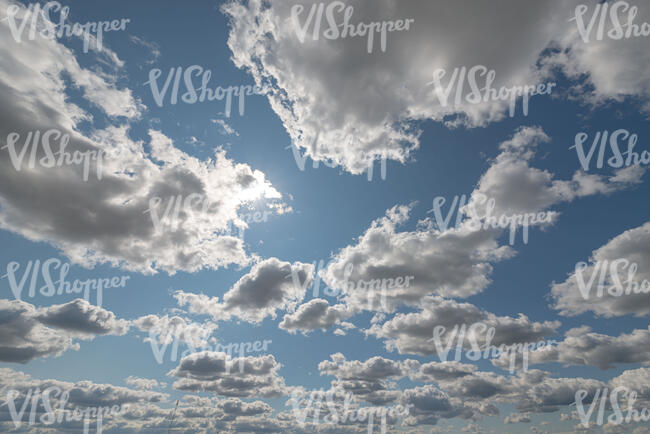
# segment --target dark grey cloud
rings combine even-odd
[[[92,339],[98,335],[124,335],[130,326],[128,321],[116,319],[114,313],[92,305],[81,299],[77,299],[63,305],[55,305],[45,308],[37,308],[29,303],[17,300],[0,300],[0,360],[7,362],[25,363],[36,358],[48,356],[57,356],[69,349],[79,349],[79,344],[74,342],[74,339]]]

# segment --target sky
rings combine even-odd
[[[646,172],[650,162],[650,5],[643,2],[570,0],[565,2],[368,0],[316,2],[244,0],[182,2],[0,2],[0,432],[256,432],[553,433],[568,432],[647,433],[650,403],[650,189]],[[624,419],[634,410],[648,418]]]

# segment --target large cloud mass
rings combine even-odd
[[[134,141],[129,135],[128,121],[140,117],[144,108],[132,95],[130,89],[117,89],[117,73],[112,70],[97,72],[81,67],[71,50],[56,40],[23,38],[20,43],[15,41],[6,20],[0,24],[0,38],[3,42],[0,52],[0,111],[0,227],[20,234],[34,241],[46,241],[52,243],[74,262],[88,266],[104,262],[147,273],[163,270],[172,273],[178,270],[195,271],[200,269],[249,264],[250,258],[241,240],[230,234],[229,228],[246,226],[237,211],[258,199],[280,199],[280,195],[269,183],[261,172],[228,159],[223,150],[217,149],[212,159],[202,161],[179,150],[164,133],[151,128],[148,141]],[[56,153],[64,136],[70,136],[66,152],[104,151],[100,170],[98,160],[91,160],[88,179],[83,181],[83,164],[28,168],[29,152],[22,163],[12,160],[11,152],[22,153],[29,133],[45,135],[48,130],[55,131],[49,142]],[[105,119],[108,126],[101,129],[94,128],[96,118]],[[69,96],[74,87],[82,90],[79,101]],[[44,147],[39,144],[36,159],[45,157]],[[14,147],[6,147],[11,137],[18,137]],[[166,210],[178,215],[164,220]],[[92,127],[81,129],[81,123],[89,121]],[[7,10],[8,3],[2,0],[0,10]],[[159,228],[155,223],[156,217],[163,220]],[[17,16],[22,17],[25,10],[23,6]],[[176,209],[177,197],[182,205]]]
[[[574,18],[579,0],[547,4],[530,4],[512,0],[477,7],[475,2],[465,1],[443,4],[413,0],[383,0],[353,3],[331,2],[331,14],[341,24],[347,5],[353,10],[350,24],[413,19],[408,29],[388,33],[384,51],[380,51],[380,33],[376,33],[373,53],[367,53],[367,37],[326,39],[323,35],[329,27],[326,8],[317,40],[313,36],[318,17],[309,18],[313,6],[320,2],[238,0],[227,3],[222,9],[230,18],[231,29],[228,43],[236,65],[249,71],[258,82],[270,82],[274,86],[269,98],[272,107],[281,119],[293,142],[315,160],[331,159],[352,173],[360,173],[375,159],[383,157],[405,162],[419,145],[419,132],[412,121],[431,119],[451,125],[478,126],[503,119],[509,107],[509,100],[469,104],[464,98],[472,91],[467,83],[461,93],[461,103],[443,103],[431,86],[434,70],[445,70],[441,85],[446,86],[455,68],[468,70],[479,64],[495,72],[493,88],[529,85],[554,81],[559,70],[572,79],[587,103],[598,103],[612,99],[620,101],[629,96],[639,97],[644,104],[650,92],[650,74],[645,67],[649,55],[643,37],[632,38],[624,42],[607,39],[585,43],[581,38]],[[649,21],[650,10],[640,7],[637,22]],[[589,1],[590,10],[582,19],[588,21],[596,3]],[[486,78],[484,70],[476,83],[483,88]],[[522,112],[521,97],[515,107],[517,114]],[[626,11],[618,10],[621,22],[625,22]],[[535,95],[529,102],[530,110],[535,109]],[[307,31],[304,38],[298,37],[302,27]],[[449,99],[456,100],[454,86]]]

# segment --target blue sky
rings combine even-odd
[[[143,2],[110,4],[70,1],[68,23],[130,19],[124,31],[104,32],[102,48],[84,53],[81,38],[14,38],[6,19],[1,24],[0,97],[4,105],[0,125],[0,269],[19,263],[19,279],[28,263],[56,258],[70,265],[68,280],[129,276],[125,287],[104,289],[102,306],[72,294],[15,298],[7,276],[0,280],[0,371],[3,390],[2,430],[37,431],[45,425],[14,424],[5,393],[56,384],[74,391],[69,407],[129,403],[128,412],[103,421],[106,432],[164,432],[170,425],[169,414],[179,399],[173,432],[355,432],[368,424],[297,424],[292,395],[323,389],[350,396],[355,406],[410,407],[409,416],[388,423],[394,432],[647,432],[647,422],[583,426],[573,403],[576,391],[621,387],[638,393],[637,408],[650,405],[649,294],[581,298],[576,264],[585,261],[591,273],[600,261],[626,260],[638,265],[635,282],[650,281],[650,202],[645,165],[595,167],[598,149],[588,171],[582,169],[574,144],[578,133],[587,133],[587,150],[597,132],[622,130],[639,137],[635,152],[650,151],[648,37],[582,41],[574,16],[579,2],[534,7],[509,1],[504,9],[475,14],[476,5],[422,5],[416,1],[340,2],[355,11],[351,23],[416,18],[411,30],[389,33],[386,51],[367,53],[364,37],[298,41],[290,2],[224,2]],[[495,88],[554,82],[552,94],[531,97],[528,115],[522,115],[520,98],[511,118],[504,100],[443,106],[428,82],[434,69],[451,70],[481,64],[496,72]],[[512,370],[494,360],[443,360],[430,339],[435,325],[470,327],[480,321],[495,329],[495,345],[554,340],[553,348],[529,354],[529,365]],[[11,134],[52,129],[71,135],[70,150],[100,149],[107,153],[102,179],[82,180],[76,165],[15,169],[6,146]],[[223,100],[157,105],[149,82],[152,69],[161,70],[160,87],[171,68],[211,70],[210,88],[267,84],[269,95],[246,95],[244,112],[225,113]],[[467,225],[474,218],[466,211],[462,227],[439,228],[432,212],[434,198],[444,197],[443,216],[460,194],[480,207],[480,197],[494,198],[496,215],[554,212],[552,224],[530,226],[528,243],[522,241],[522,227],[510,246],[507,230],[473,230]],[[181,229],[157,232],[148,207],[151,199],[194,194],[217,205],[212,215],[181,215]],[[368,291],[346,288],[346,283],[413,275],[413,286],[391,289],[387,306],[367,308]],[[206,350],[180,357],[187,347],[270,340],[267,350],[238,355]],[[172,361],[169,348],[158,364],[150,340],[159,336],[179,341],[179,357]],[[268,220],[250,223],[240,239],[226,228],[254,211],[268,212]],[[320,292],[294,285],[293,273],[311,281],[320,270]],[[639,3],[635,24],[650,21],[650,9]],[[631,3],[608,2],[625,17]],[[323,292],[326,286],[343,291],[338,299]],[[307,159],[301,171],[291,146]],[[60,431],[80,429],[74,424],[48,427]],[[370,181],[363,169],[371,161],[375,169]],[[12,3],[0,0],[2,18]],[[381,159],[386,161],[386,179],[380,176]],[[587,2],[587,20],[597,3]],[[233,372],[223,372],[223,363],[233,363]]]

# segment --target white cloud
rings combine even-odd
[[[514,256],[515,252],[511,247],[498,244],[499,236],[508,229],[487,227],[485,218],[491,201],[494,206],[490,212],[492,217],[520,215],[545,211],[549,217],[544,219],[546,223],[532,223],[528,226],[547,226],[554,222],[558,214],[548,207],[589,195],[610,193],[636,184],[639,179],[628,175],[609,178],[576,172],[571,180],[556,180],[551,172],[530,166],[536,147],[551,140],[540,127],[520,127],[511,137],[499,145],[501,151],[478,181],[468,203],[461,210],[464,219],[458,228],[440,228],[438,214],[420,221],[417,230],[410,232],[400,232],[396,229],[408,220],[411,206],[396,206],[388,210],[385,217],[375,220],[355,244],[345,247],[335,254],[332,263],[320,273],[327,286],[342,291],[344,302],[354,310],[392,311],[402,304],[417,306],[425,296],[434,294],[446,297],[468,297],[484,290],[491,282],[492,264]],[[521,221],[515,226],[521,231]]]
[[[154,339],[163,344],[169,344],[175,339],[179,339],[191,345],[196,348],[206,346],[210,337],[218,325],[210,322],[206,322],[202,324],[188,321],[178,316],[169,317],[168,315],[161,316],[157,315],[148,315],[133,320],[133,325],[141,330],[149,333],[149,337],[144,340]]]
[[[621,364],[631,364],[635,363],[646,364],[650,362],[650,329],[635,329],[628,333],[623,333],[618,336],[612,336],[594,332],[587,326],[567,330],[565,339],[556,345],[543,347],[532,351],[528,353],[529,365],[544,363],[560,363],[566,366],[572,365],[583,366],[595,366],[601,369],[609,369]],[[504,353],[499,359],[494,359],[493,364],[503,367],[507,366],[510,362]],[[517,355],[517,363],[521,364],[521,358]]]
[[[223,150],[217,149],[213,158],[202,161],[181,151],[161,131],[149,130],[149,143],[131,140],[128,124],[119,124],[117,118],[137,119],[144,110],[128,88],[120,89],[114,84],[118,76],[83,68],[77,62],[73,52],[56,40],[25,38],[19,43],[14,40],[5,19],[0,25],[0,38],[5,42],[0,49],[0,104],[6,108],[0,124],[0,148],[5,145],[9,134],[18,133],[17,151],[21,149],[28,133],[53,129],[70,136],[67,151],[104,151],[102,178],[97,180],[97,162],[91,161],[89,180],[83,183],[81,165],[16,170],[12,164],[8,147],[0,151],[0,227],[19,234],[33,241],[48,241],[74,262],[89,267],[103,262],[148,274],[161,270],[173,273],[178,270],[195,271],[205,268],[214,269],[233,264],[243,266],[251,261],[242,241],[227,233],[230,224],[240,227],[248,226],[238,215],[238,210],[256,200],[278,200],[282,197],[267,181],[263,173],[228,159]],[[156,231],[149,210],[150,200],[160,197],[163,201],[160,212],[164,212],[168,199],[179,196],[186,201],[199,195],[213,205],[208,213],[190,203],[191,213],[184,208],[180,213],[177,230]],[[108,115],[108,126],[97,129],[90,113],[72,102],[69,93],[74,87],[82,90],[81,104],[93,103],[101,110],[98,116]],[[90,127],[80,128],[80,121],[90,121]],[[45,156],[42,145],[35,157]],[[6,10],[7,2],[1,1],[0,10]]]
[[[490,282],[489,276],[492,271],[492,263],[512,256],[513,250],[507,247],[499,247],[492,234],[486,231],[452,231],[440,232],[429,227],[411,232],[399,232],[396,228],[407,220],[410,209],[406,206],[396,206],[386,212],[386,217],[375,220],[355,244],[341,249],[335,256],[330,266],[321,273],[326,284],[332,288],[341,290],[346,304],[355,310],[385,310],[392,311],[401,304],[417,305],[429,294],[435,293],[452,297],[466,297],[482,291]],[[381,290],[382,279],[386,280],[386,290]],[[403,283],[399,286],[395,285],[399,277]],[[368,289],[369,284],[376,288],[373,292]],[[408,287],[405,277],[410,277]]]
[[[170,371],[167,375],[179,378],[173,384],[174,389],[190,391],[208,391],[230,397],[275,397],[284,395],[287,391],[284,381],[277,373],[281,366],[272,355],[268,355],[256,357],[252,356],[233,358],[222,352],[203,351],[183,357],[176,368]]]
[[[464,325],[468,329],[475,324],[482,323],[481,327],[477,326],[472,329],[473,333],[467,333],[462,342],[462,348],[470,348],[470,335],[478,345],[485,345],[488,328],[494,327],[495,331],[491,343],[493,345],[507,344],[538,341],[542,338],[556,334],[556,330],[560,325],[559,321],[534,322],[521,313],[518,317],[501,316],[482,310],[469,303],[461,303],[436,297],[423,301],[420,312],[410,313],[400,313],[382,324],[377,323],[372,325],[365,333],[385,340],[385,347],[391,351],[397,350],[401,354],[413,354],[428,355],[437,354],[437,349],[433,339],[434,327],[439,326],[445,327],[445,331],[441,334],[443,342],[447,342],[455,326],[459,328]],[[452,348],[456,348],[455,341],[452,341]]]
[[[473,192],[467,207],[474,205],[480,218],[485,215],[485,205],[477,201],[479,194],[494,201],[495,207],[491,214],[495,216],[530,213],[547,210],[552,206],[565,202],[570,202],[578,198],[598,194],[608,194],[638,184],[645,170],[620,169],[610,178],[594,174],[587,174],[581,171],[576,171],[570,180],[554,179],[554,173],[529,166],[538,146],[552,141],[540,127],[520,127],[511,138],[501,143],[499,148],[501,152],[485,173],[481,177],[476,188]]]
[[[621,316],[631,314],[641,317],[650,313],[650,247],[650,221],[640,226],[621,233],[594,251],[588,261],[583,262],[584,267],[575,267],[564,282],[552,283],[551,292],[554,302],[554,307],[562,315],[573,316],[590,311],[605,317]],[[614,294],[620,291],[620,296],[610,295],[610,288]],[[630,293],[626,294],[628,286],[630,287]],[[634,285],[637,289],[635,294]]]
[[[325,299],[316,298],[299,306],[295,313],[285,315],[279,327],[293,333],[300,330],[304,333],[317,329],[326,329],[335,324],[339,324],[343,325],[342,320],[352,315],[345,305],[339,304],[331,307]],[[335,330],[334,334],[345,335],[344,330],[338,329],[338,334]]]
[[[644,37],[621,41],[595,41],[585,44],[579,39],[576,23],[570,21],[580,0],[544,5],[531,5],[511,0],[498,7],[484,7],[479,15],[472,4],[457,4],[441,13],[437,4],[412,0],[383,0],[350,4],[354,9],[351,23],[414,18],[415,22],[408,31],[388,33],[387,51],[367,54],[365,38],[312,39],[313,23],[307,27],[308,36],[302,44],[297,35],[298,25],[305,25],[312,3],[307,4],[295,24],[290,12],[295,2],[253,0],[245,4],[241,1],[228,2],[222,9],[230,19],[231,29],[228,42],[235,65],[250,72],[258,83],[273,82],[273,91],[268,95],[271,106],[282,121],[292,140],[312,158],[323,161],[331,159],[352,173],[360,173],[375,159],[385,157],[403,162],[408,160],[419,145],[419,133],[413,121],[431,119],[451,125],[480,126],[504,119],[510,101],[484,102],[477,104],[442,105],[429,84],[435,69],[447,70],[444,84],[455,68],[483,65],[495,71],[494,88],[536,84],[556,79],[558,69],[582,84],[586,80],[593,89],[592,102],[603,102],[609,98],[640,97],[643,102],[650,94],[650,75],[645,67],[648,57]],[[637,22],[648,21],[649,8],[641,8]],[[324,16],[320,32],[329,28]],[[461,96],[467,96],[471,90],[466,84]],[[342,7],[333,13],[341,21]],[[529,103],[533,112],[537,96],[533,97]],[[518,101],[515,109],[520,113],[522,102]],[[342,139],[354,135],[355,140],[348,142]]]
[[[156,389],[160,387],[164,387],[166,383],[160,383],[154,379],[148,379],[132,376],[130,376],[125,379],[126,384],[133,386],[137,389],[141,389],[148,390]]]

